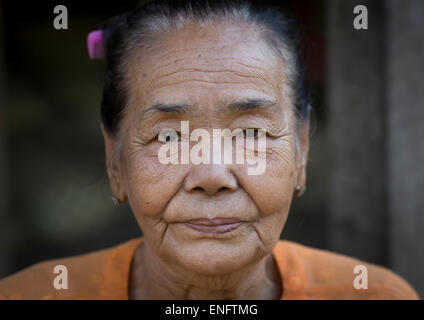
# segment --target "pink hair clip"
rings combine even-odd
[[[88,52],[91,60],[92,59],[104,59],[105,57],[104,39],[104,35],[103,30],[97,30],[90,32],[87,37],[87,42]]]

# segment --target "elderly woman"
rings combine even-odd
[[[95,57],[102,56],[104,50],[108,70],[101,109],[102,131],[104,136],[107,170],[115,204],[128,200],[144,236],[112,248],[79,256],[40,263],[0,281],[0,297],[20,299],[414,299],[418,296],[408,283],[387,269],[344,256],[279,239],[287,218],[293,196],[301,195],[305,188],[308,150],[310,105],[303,86],[302,71],[296,51],[295,31],[285,17],[273,9],[226,1],[164,1],[150,3],[130,13],[115,18],[89,37],[90,53]],[[56,265],[67,270],[67,284],[55,290]],[[265,165],[263,170],[249,171],[255,159]],[[217,131],[231,143],[224,145],[214,136]],[[248,159],[235,161],[237,151]],[[366,272],[359,282],[355,282],[360,272]]]

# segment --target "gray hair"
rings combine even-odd
[[[257,30],[271,48],[284,63],[285,67],[283,71],[283,94],[294,104],[297,123],[303,123],[309,116],[310,107],[309,96],[306,92],[303,80],[303,70],[298,53],[298,33],[292,21],[275,8],[267,6],[256,6],[249,1],[225,1],[221,0],[211,2],[207,0],[164,0],[160,1],[153,1],[129,13],[113,18],[103,26],[106,40],[106,55],[108,74],[104,90],[101,111],[102,121],[108,133],[113,135],[119,130],[119,123],[128,101],[125,82],[126,77],[123,71],[129,54],[137,48],[143,47],[147,54],[153,48],[152,44],[158,35],[176,31],[186,25],[196,23],[205,28],[225,23],[245,23]]]

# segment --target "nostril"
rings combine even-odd
[[[212,193],[224,192],[230,190],[230,188],[226,187],[222,187],[220,188],[214,192]],[[197,191],[198,192],[202,192],[207,191],[204,188],[200,187],[196,187],[191,190],[195,192]]]

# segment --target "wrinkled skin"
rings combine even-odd
[[[113,194],[123,202],[127,199],[142,231],[145,240],[136,252],[131,273],[130,299],[278,299],[282,292],[281,280],[271,251],[276,244],[287,218],[295,187],[305,185],[305,170],[308,148],[308,125],[296,131],[293,109],[290,99],[283,94],[284,64],[277,58],[255,30],[238,25],[219,25],[206,30],[190,24],[174,34],[161,35],[155,42],[153,51],[147,56],[140,51],[128,58],[127,68],[129,93],[129,104],[122,120],[119,138],[111,138],[102,127],[106,146],[107,169]],[[161,129],[172,128],[179,131],[181,119],[190,121],[190,129],[203,128],[212,132],[212,128],[262,128],[267,131],[266,170],[262,175],[247,175],[246,165],[182,164],[161,164],[157,157],[159,148],[162,144],[157,137]],[[243,223],[234,231],[218,235],[207,235],[188,228],[183,222],[193,218],[237,217]],[[265,99],[275,102],[274,108],[254,108],[242,111],[226,108],[228,103],[244,99]],[[190,106],[185,113],[163,112],[145,113],[146,109],[156,103],[176,103]],[[300,148],[295,147],[298,138]]]

